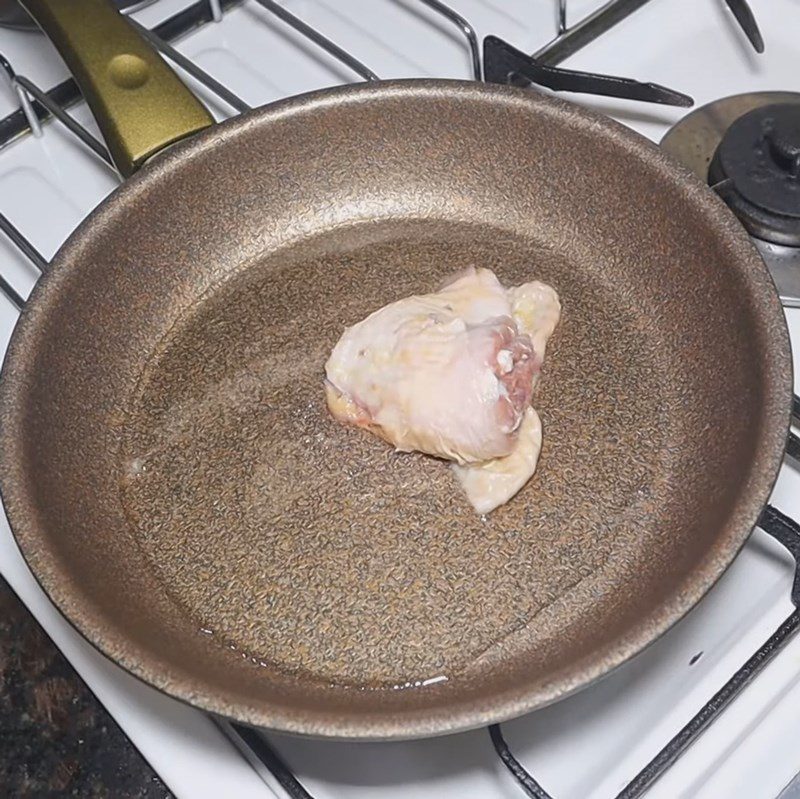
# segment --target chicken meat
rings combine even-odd
[[[528,481],[535,471],[542,445],[542,428],[540,419],[533,407],[528,406],[518,432],[516,444],[510,455],[476,464],[452,465],[457,477],[470,502],[478,513],[488,513],[511,499]],[[546,346],[560,319],[561,308],[557,293],[552,287],[536,280],[508,290],[512,315],[521,333],[527,335],[531,340],[536,360],[531,387],[535,386],[545,354]]]
[[[560,306],[555,290],[537,281],[506,290],[491,270],[470,268],[452,278],[436,293],[412,296],[385,306],[345,331],[327,360],[325,389],[329,410],[338,420],[368,429],[402,451],[418,451],[454,462],[454,470],[472,506],[484,514],[512,498],[534,473],[541,445],[541,423],[530,402],[548,339],[559,320]]]

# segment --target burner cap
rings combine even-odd
[[[754,109],[737,119],[726,131],[715,152],[708,171],[709,184],[723,184],[717,187],[720,195],[750,232],[762,239],[780,244],[800,246],[800,104],[771,104]]]

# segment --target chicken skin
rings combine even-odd
[[[330,411],[340,421],[369,429],[401,451],[418,451],[454,462],[457,476],[475,510],[484,514],[510,499],[533,474],[541,445],[541,424],[529,403],[548,339],[558,322],[560,307],[554,290],[536,281],[506,291],[491,270],[471,268],[451,278],[435,293],[411,296],[385,306],[345,331],[326,362],[326,397]]]

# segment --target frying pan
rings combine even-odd
[[[102,125],[116,162],[125,174],[139,170],[73,233],[35,289],[14,333],[0,381],[0,481],[12,529],[32,571],[67,618],[108,657],[150,684],[199,707],[247,722],[290,732],[355,739],[406,738],[451,732],[505,719],[554,701],[600,677],[653,641],[693,606],[727,567],[749,535],[776,477],[788,428],[791,376],[787,330],[773,284],[743,229],[713,193],[643,138],[604,118],[566,103],[518,89],[449,81],[402,81],[333,89],[287,99],[213,127],[204,109],[121,19],[99,0],[28,0],[26,5],[61,49]],[[443,465],[423,456],[394,453],[375,438],[335,423],[325,410],[323,362],[343,329],[388,301],[435,287],[443,276],[471,264],[494,268],[506,286],[537,278],[557,287],[564,310],[535,400],[544,424],[544,446],[538,472],[516,499],[485,518],[474,515]]]

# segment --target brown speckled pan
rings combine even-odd
[[[0,381],[0,481],[12,528],[32,570],[61,610],[100,650],[142,679],[201,708],[281,731],[359,739],[403,738],[457,731],[522,714],[588,684],[646,646],[690,609],[728,566],[746,539],[772,487],[784,446],[790,402],[789,342],[774,286],[744,231],[715,196],[654,146],[622,127],[572,105],[520,90],[464,83],[421,81],[341,88],[286,100],[202,132],[154,161],[110,197],[71,236],[38,286],[15,331]],[[387,301],[434,288],[444,275],[470,264],[489,266],[508,284],[539,278],[558,288],[564,309],[535,401],[544,425],[544,448],[535,478],[512,502],[484,519],[474,514],[445,467],[424,456],[395,454],[380,440],[330,420],[322,391],[324,360],[344,328]]]

